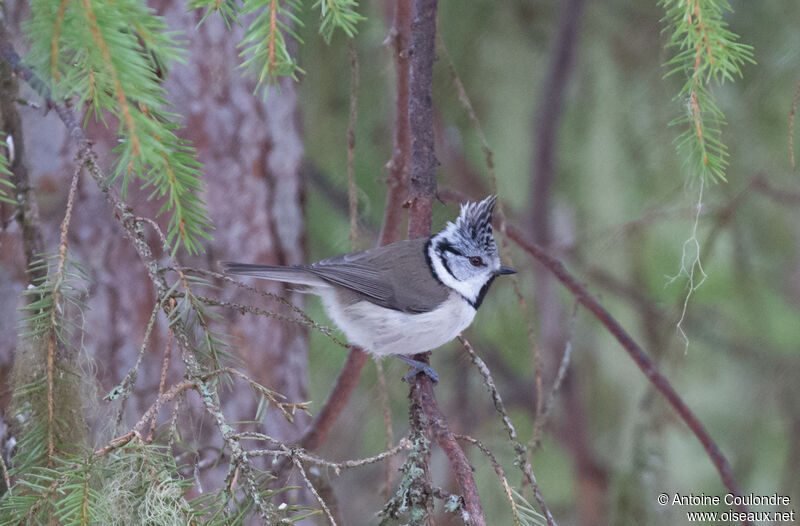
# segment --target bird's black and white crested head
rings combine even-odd
[[[492,217],[497,198],[494,194],[477,203],[471,201],[461,205],[460,212],[452,231],[452,235],[462,238],[462,242],[469,245],[473,245],[487,254],[497,254],[497,249],[493,235],[492,226]],[[447,224],[449,229],[451,224]]]
[[[427,249],[433,273],[444,285],[454,289],[476,308],[479,307],[491,283],[498,274],[514,273],[512,269],[501,266],[491,224],[493,212],[497,197],[490,196],[479,202],[470,202],[461,205],[460,213],[455,222],[448,222],[443,230],[432,237]]]

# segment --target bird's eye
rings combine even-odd
[[[469,257],[469,261],[473,266],[477,267],[484,266],[484,263],[481,257],[475,256],[471,256],[473,257]]]

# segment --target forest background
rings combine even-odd
[[[414,57],[396,5],[412,8],[412,2],[344,2],[344,18],[324,14],[324,2],[225,2],[149,1],[163,28],[134,0],[3,3],[1,120],[7,170],[0,213],[0,412],[3,418],[4,493],[0,513],[3,525],[55,517],[60,523],[276,523],[286,517],[306,523],[366,524],[380,520],[459,525],[475,501],[435,432],[426,458],[418,403],[426,388],[401,382],[406,365],[386,359],[380,368],[344,348],[317,301],[265,282],[250,284],[304,308],[307,317],[278,300],[214,277],[219,259],[295,265],[406,236],[405,217],[432,200],[408,183],[417,167],[399,139],[401,71]],[[457,214],[455,202],[496,192],[501,200],[497,234],[503,260],[520,271],[515,281],[497,280],[466,337],[433,353],[432,364],[440,375],[435,402],[473,467],[479,503],[487,524],[682,524],[691,509],[725,511],[732,506],[662,506],[659,494],[725,495],[734,479],[742,493],[788,495],[790,506],[752,508],[789,511],[799,503],[800,375],[800,197],[792,130],[798,91],[800,5],[793,1],[735,2],[717,14],[729,27],[693,25],[750,46],[737,58],[670,45],[682,20],[669,10],[685,3],[569,2],[438,2],[432,93],[438,200],[432,202],[434,231]],[[586,303],[577,304],[576,283],[608,311],[675,389],[648,376]],[[698,106],[706,112],[711,164],[696,152]],[[701,444],[687,414],[674,411],[678,397],[688,406],[716,445]],[[574,288],[559,282],[537,247],[564,263]],[[470,356],[473,347],[493,376],[494,392]],[[185,52],[182,63],[166,50],[170,39]],[[324,464],[369,457],[373,462],[355,466]],[[686,4],[709,10],[720,3],[697,0]],[[97,103],[107,123],[85,114]],[[34,9],[47,15],[22,30]],[[713,73],[727,58],[735,64],[727,73]],[[27,62],[14,64],[11,45]]]

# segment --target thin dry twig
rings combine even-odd
[[[224,367],[210,372],[203,375],[204,380],[224,374],[229,374],[237,377],[249,384],[254,390],[266,398],[271,403],[279,409],[288,421],[293,421],[294,412],[298,409],[307,412],[308,402],[286,402],[282,400],[284,396],[264,386],[239,370],[229,367]]]
[[[141,362],[146,351],[158,314],[162,309],[160,300],[154,306],[147,324],[138,355],[135,363],[117,387],[116,387],[105,397],[110,400],[115,398],[121,395],[121,401],[115,424],[115,430],[120,430],[127,402],[137,378]]]
[[[516,461],[532,488],[534,495],[542,510],[542,514],[546,517],[548,526],[558,526],[545,502],[537,482],[531,465],[527,457],[527,448],[520,442],[515,428],[505,408],[501,397],[488,368],[483,360],[479,357],[470,343],[460,334],[458,338],[483,377],[486,385],[490,391],[495,408],[499,414],[514,447],[517,456]]]
[[[5,490],[9,496],[12,496],[12,487],[11,483],[8,469],[5,461],[2,454],[0,454],[0,467],[2,470],[4,481],[6,486]]]
[[[170,311],[166,301],[172,290],[164,278],[163,273],[140,227],[141,221],[133,212],[132,208],[121,199],[103,174],[91,143],[80,126],[72,109],[65,105],[52,100],[50,90],[23,62],[3,33],[0,37],[0,54],[18,76],[26,80],[47,102],[55,111],[64,124],[71,140],[75,143],[81,163],[81,169],[85,169],[95,182],[112,208],[114,216],[122,228],[124,237],[129,240],[140,258],[149,278],[156,290],[159,303],[169,317]],[[212,416],[230,454],[231,467],[242,472],[245,489],[264,523],[269,523],[274,514],[263,498],[254,468],[250,463],[245,452],[233,437],[235,431],[222,413],[217,387],[203,378],[202,369],[194,353],[193,336],[182,320],[178,319],[171,323],[186,369],[187,382],[191,382],[201,395],[200,398],[206,411]],[[174,266],[186,286],[186,282],[179,265],[175,261]]]
[[[183,380],[162,394],[148,409],[130,431],[123,435],[112,440],[105,446],[93,452],[95,456],[101,456],[107,454],[111,451],[125,445],[135,437],[144,442],[142,432],[146,425],[153,419],[155,419],[161,407],[183,392],[190,389],[197,389],[197,385],[192,380]]]
[[[375,360],[377,384],[384,425],[385,437],[385,445],[387,449],[392,449],[394,442],[391,408],[389,403],[388,390],[386,379],[381,360]],[[387,458],[385,469],[385,499],[390,499],[393,477],[393,467],[391,459]]]
[[[467,435],[459,434],[454,435],[456,439],[468,442],[474,445],[488,457],[496,473],[500,479],[511,508],[515,523],[518,526],[520,525],[520,520],[516,504],[514,500],[511,487],[506,477],[503,469],[498,462],[490,449],[477,439]]]
[[[481,142],[492,193],[496,195],[499,193],[495,167],[493,159],[494,154],[489,144],[481,124],[461,79],[449,54],[443,40],[439,37],[439,47],[447,65],[457,91],[459,100],[465,109],[474,128]],[[532,318],[528,313],[528,307],[522,292],[519,275],[515,274],[510,276],[512,281],[513,290],[526,324],[526,330],[535,376],[535,392],[536,408],[534,421],[538,422],[541,416],[543,393],[543,381],[541,351],[536,339]],[[503,261],[514,269],[514,264],[503,222],[501,226],[501,239],[500,248]],[[497,202],[497,211],[500,216],[505,216],[503,200]]]
[[[433,125],[433,65],[435,58],[437,0],[418,0],[414,2],[411,29],[411,45],[413,52],[410,58],[409,104],[408,108],[411,151],[410,175],[409,222],[408,228],[409,238],[426,237],[430,235],[432,219],[432,208],[437,188],[435,171],[437,164],[434,148]],[[481,502],[468,459],[456,441],[445,417],[438,405],[431,380],[427,375],[418,374],[412,384],[410,396],[412,400],[410,418],[412,428],[424,425],[433,436],[447,456],[472,524],[479,526],[486,525]],[[415,355],[416,360],[429,363],[429,352]],[[413,482],[425,482],[424,475]]]
[[[317,323],[307,316],[300,318],[294,318],[250,305],[227,301],[204,296],[195,295],[194,298],[206,305],[231,309],[243,313],[262,316],[277,319],[282,321],[310,327],[318,331],[328,337],[331,341],[344,348],[350,349],[351,346],[343,342],[334,335],[335,331],[331,328]],[[175,293],[173,297],[183,297],[184,293]]]
[[[318,325],[310,316],[286,298],[268,291],[258,289],[224,274],[206,269],[187,267],[183,267],[182,270],[189,273],[212,277],[232,284],[239,288],[243,289],[269,299],[277,301],[299,315],[310,327],[314,327]],[[165,267],[163,271],[173,270],[177,271],[177,269],[170,267]]]
[[[325,403],[304,433],[299,442],[300,446],[307,450],[315,450],[323,444],[331,428],[336,421],[346,405],[349,398],[359,381],[361,372],[367,360],[370,356],[359,348],[351,346],[345,363]],[[277,478],[282,475],[290,464],[287,458],[272,469],[272,475]]]
[[[611,315],[586,289],[580,282],[567,271],[563,264],[536,245],[527,241],[519,230],[508,224],[509,237],[521,248],[546,267],[573,295],[591,314],[597,318],[626,351],[652,384],[659,390],[702,444],[707,454],[719,473],[723,483],[734,495],[741,495],[728,461],[702,423],[686,404],[669,382],[661,373],[639,345]],[[741,503],[737,508],[740,513],[748,514],[748,507]]]
[[[378,454],[365,458],[335,462],[327,460],[312,454],[302,448],[287,448],[285,443],[266,434],[255,432],[243,432],[235,435],[240,439],[262,440],[277,446],[281,449],[262,449],[249,451],[249,456],[286,456],[293,455],[306,462],[332,469],[337,476],[345,469],[352,469],[379,462],[392,457],[405,450],[409,450],[410,444],[406,438],[401,439],[397,445]]]
[[[164,392],[166,381],[167,372],[171,355],[172,329],[170,328],[168,332],[164,355],[163,360],[159,385],[157,403],[160,399]],[[150,428],[146,442],[151,443],[153,439],[157,420],[157,415],[158,411],[157,409],[151,422]],[[173,302],[172,308],[174,309],[174,298],[170,301]]]
[[[533,428],[532,437],[529,443],[531,449],[538,447],[541,433],[553,408],[556,393],[558,392],[565,377],[570,363],[572,348],[572,338],[577,317],[579,303],[575,301],[573,307],[567,332],[567,337],[563,354],[553,385],[543,405],[543,409],[541,415],[535,420]]]
[[[348,45],[348,51],[350,59],[351,81],[350,102],[347,135],[347,164],[348,198],[350,222],[350,235],[351,249],[356,250],[359,237],[358,224],[357,188],[355,180],[355,149],[357,117],[357,110],[359,75],[359,62],[354,40],[349,38]]]
[[[318,492],[313,484],[309,479],[307,474],[299,459],[294,456],[290,456],[293,463],[298,469],[307,487],[314,496],[322,508],[331,525],[333,526],[337,526],[337,524],[327,505]]]
[[[46,373],[46,381],[48,414],[47,431],[48,455],[48,464],[52,463],[55,452],[54,392],[55,388],[55,357],[58,337],[57,328],[60,324],[58,318],[63,312],[61,304],[61,285],[64,278],[67,255],[68,241],[67,237],[76,195],[78,182],[82,169],[81,155],[76,156],[76,166],[70,186],[65,215],[60,227],[60,239],[57,269],[53,278],[52,303],[53,304],[50,315],[50,331],[47,342]]]
[[[789,123],[788,136],[789,144],[790,164],[793,170],[795,169],[794,143],[793,139],[794,119],[797,106],[800,101],[800,82],[798,86],[793,98],[789,119]]]

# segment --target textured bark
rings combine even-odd
[[[25,273],[38,254],[44,249],[36,197],[30,182],[26,160],[22,122],[18,110],[19,87],[10,66],[3,62],[0,67],[0,140],[6,143],[3,151],[9,163],[8,168],[11,173],[9,179],[15,187],[5,193],[16,200],[16,206],[0,202],[0,220],[3,226],[0,232],[0,263],[3,267],[15,269],[14,276],[0,275],[0,297],[5,298],[0,304],[0,331],[0,385],[9,385],[8,379],[13,363],[12,350],[16,342],[14,326],[10,325],[17,315],[17,302],[4,300],[13,297],[2,294],[7,287],[14,289],[19,284],[31,283],[43,275],[43,271]],[[6,388],[0,391],[0,414],[5,415],[11,393]],[[0,20],[0,38],[6,39],[6,28]],[[6,427],[3,423],[0,438],[5,438]],[[9,323],[7,330],[4,323]]]
[[[185,3],[169,0],[153,6],[165,16],[170,29],[183,31],[188,41],[189,56],[185,65],[175,64],[164,84],[175,110],[185,117],[186,129],[179,134],[193,142],[205,167],[206,201],[216,228],[206,254],[195,258],[181,257],[181,264],[214,269],[219,258],[277,264],[294,264],[304,260],[303,190],[299,173],[303,151],[293,83],[271,90],[267,101],[254,94],[254,82],[241,76],[236,43],[241,37],[241,28],[226,29],[225,24],[213,15],[199,27],[200,13],[186,11]],[[133,248],[113,221],[110,209],[93,182],[82,181],[70,234],[70,255],[88,267],[92,282],[85,325],[87,335],[84,344],[97,361],[103,390],[116,385],[134,364],[155,297],[152,286]],[[232,342],[231,352],[242,361],[240,368],[259,382],[287,396],[290,401],[305,401],[307,330],[299,326],[225,313]],[[53,248],[73,161],[65,131],[55,115],[27,108],[21,111],[28,141],[31,180],[39,195],[49,198],[41,211],[46,250]],[[128,424],[132,424],[153,400],[158,389],[166,330],[161,318],[141,368],[134,395],[128,404]],[[258,401],[248,387],[237,385],[236,390],[223,392],[223,410],[230,421],[254,419]],[[306,420],[300,414],[292,425],[277,413],[268,412],[265,421],[271,435],[290,440],[295,439]],[[204,447],[221,445],[218,435],[198,432],[198,421],[185,420],[192,428],[188,435],[196,444],[200,463],[212,464],[215,453]],[[103,163],[110,164],[109,150],[115,146],[115,135],[92,121],[87,130]],[[138,215],[154,218],[160,203],[148,202],[136,183],[130,185],[128,199]],[[17,272],[13,281],[0,280],[2,297],[18,297],[24,285]],[[176,382],[184,372],[176,358],[169,371],[167,385]],[[0,318],[0,334],[13,334],[14,319]],[[229,300],[244,301],[244,297],[227,286],[218,293]],[[263,281],[257,285],[290,297],[289,291]],[[203,480],[215,483],[225,477],[224,466]],[[3,341],[5,356],[16,343]],[[156,236],[149,233],[152,247],[160,245]],[[163,231],[168,217],[160,217]],[[19,19],[8,23],[19,28]],[[192,411],[185,406],[182,415]]]
[[[390,175],[387,181],[387,193],[383,224],[379,236],[378,245],[381,246],[399,241],[402,237],[404,218],[404,203],[408,190],[408,167],[410,159],[410,143],[408,117],[409,89],[409,70],[408,51],[411,11],[411,0],[399,0],[396,6],[393,23],[390,33],[393,42],[397,79],[396,110],[394,136],[394,151],[389,163]],[[362,350],[356,347],[350,350],[345,364],[324,405],[302,437],[300,444],[303,448],[313,450],[319,448],[325,441],[330,430],[341,414],[358,383],[360,376],[369,356]],[[281,473],[290,464],[284,460],[277,465],[273,473]],[[319,178],[322,187],[327,189],[326,194],[330,197],[335,195],[336,188],[327,188],[323,178]],[[340,199],[330,199],[345,211],[346,203],[343,195]]]
[[[170,27],[184,29],[191,38],[187,67],[174,67],[164,84],[178,112],[186,118],[186,135],[194,144],[205,167],[206,198],[215,226],[214,239],[199,266],[213,269],[221,259],[277,265],[304,263],[303,191],[299,175],[303,153],[294,85],[291,81],[283,82],[280,89],[271,89],[266,101],[254,93],[254,83],[239,71],[236,44],[241,38],[241,28],[229,31],[218,17],[212,15],[200,27],[201,12],[186,12],[185,3],[171,0],[158,3],[157,8],[166,18]],[[258,381],[295,401],[306,400],[307,329],[272,319],[259,319],[226,313],[237,357],[244,361],[246,370]],[[255,400],[244,387],[236,397],[223,398],[229,417],[252,418],[255,413]],[[281,438],[297,439],[299,426],[289,424],[276,413],[267,416],[269,429]],[[284,285],[259,279],[254,286],[290,297],[299,305],[301,295],[289,293]],[[241,293],[233,293],[228,297],[235,302],[250,301]]]
[[[432,203],[436,196],[436,169],[438,162],[436,158],[433,131],[433,66],[435,58],[435,45],[437,0],[415,0],[411,27],[410,94],[408,109],[411,155],[410,192],[409,238],[424,237],[430,235],[432,216]]]
[[[409,238],[425,237],[431,234],[432,206],[437,193],[436,174],[437,165],[433,131],[433,67],[435,56],[435,47],[437,0],[415,0],[411,30],[412,54],[410,65],[409,127],[411,150],[410,183],[411,205],[409,213]],[[479,526],[486,524],[480,498],[473,475],[473,469],[450,429],[447,419],[440,409],[435,396],[431,379],[426,374],[418,374],[411,388],[410,423],[412,427],[426,426],[425,431],[433,437],[445,453],[472,525]],[[430,351],[413,357],[429,364]]]
[[[381,231],[379,244],[383,245],[399,240],[403,235],[404,204],[409,191],[408,174],[411,148],[409,130],[409,80],[410,72],[409,65],[412,0],[396,0],[390,34],[393,50],[396,78],[395,111],[394,143],[392,157],[389,163],[390,174],[388,179],[384,221]]]

